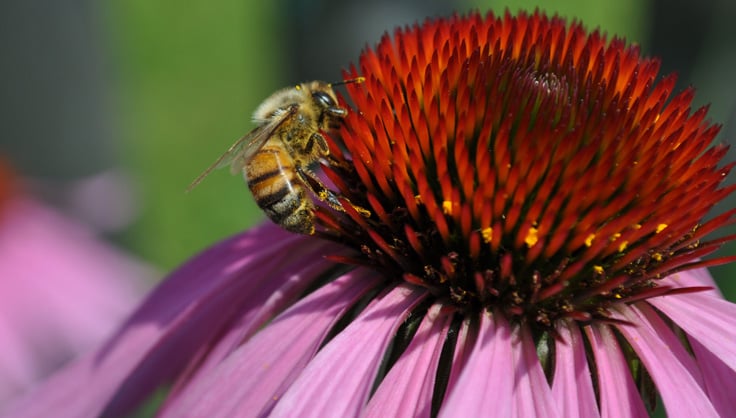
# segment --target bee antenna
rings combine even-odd
[[[365,82],[365,77],[360,76],[351,79],[339,81],[331,83],[330,82],[330,86],[334,86],[347,84],[356,83],[361,83]]]

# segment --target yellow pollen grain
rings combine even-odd
[[[616,233],[611,237],[611,241],[613,241],[619,238],[620,238],[621,234],[620,233]]]
[[[453,209],[453,203],[450,201],[443,201],[442,206],[444,215],[452,215]]]
[[[640,224],[634,224],[632,227],[637,230],[642,228],[642,225]]]
[[[593,266],[594,272],[598,274],[602,274],[604,271],[603,267],[598,265],[594,265],[596,266]]]
[[[626,250],[628,243],[628,241],[624,241],[619,245],[618,250],[620,252],[622,252]]]
[[[530,248],[534,246],[538,241],[538,229],[534,228],[535,227],[530,227],[526,236],[525,241],[526,245]]]
[[[596,235],[592,233],[588,235],[585,240],[585,244],[587,247],[591,247],[594,239],[596,236]]]
[[[414,196],[415,202],[419,205],[423,204],[422,203],[422,201],[421,194],[420,196],[419,194]]]
[[[660,233],[661,232],[668,227],[668,225],[663,223],[662,223],[658,225],[656,229],[656,233]]]
[[[493,231],[491,227],[483,228],[481,232],[483,240],[486,243],[490,243],[492,240],[493,235]]]
[[[662,261],[663,257],[662,254],[657,252],[658,253],[654,253],[652,256],[653,259],[658,262]]]
[[[350,204],[359,214],[365,218],[370,218],[372,215],[372,213],[368,210],[359,206]]]

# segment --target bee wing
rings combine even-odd
[[[298,105],[292,105],[283,112],[283,114],[275,116],[272,120],[254,129],[239,139],[224,153],[212,164],[207,168],[187,187],[186,191],[189,192],[214,170],[230,165],[230,169],[231,173],[236,173],[242,169],[273,134],[278,128],[295,115],[298,109]]]

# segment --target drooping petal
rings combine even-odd
[[[391,339],[408,314],[410,309],[426,295],[423,291],[400,285],[383,296],[378,298],[362,313],[320,351],[278,402],[270,415],[272,417],[344,417],[357,416],[365,404],[383,356]]]
[[[636,325],[622,325],[617,328],[636,352],[652,378],[663,400],[668,416],[675,417],[719,417],[717,412],[701,387],[702,377],[693,360],[685,350],[674,334],[654,312],[644,302],[641,306],[633,305],[626,307],[621,307],[619,311],[624,319]]]
[[[434,305],[430,309],[405,352],[397,361],[380,385],[366,407],[365,417],[429,417],[431,412],[431,405],[437,367],[440,356],[453,316],[447,311],[443,312],[442,305]]]
[[[577,325],[573,323],[561,324],[556,328],[562,339],[555,342],[555,368],[552,389],[553,395],[559,404],[561,416],[571,418],[592,418],[600,416],[591,378],[591,374],[586,356],[583,338]]]
[[[460,324],[457,334],[451,369],[447,381],[447,388],[445,392],[445,402],[450,390],[448,389],[455,386],[471,355],[473,353],[478,336],[478,330],[472,326],[468,317]]]
[[[514,375],[515,379],[512,397],[514,402],[512,415],[520,418],[529,417],[561,417],[559,410],[545,376],[538,357],[534,340],[529,329],[521,325],[512,336],[512,350],[514,357]]]
[[[253,273],[265,275],[266,279],[262,284],[240,292],[253,291],[250,295],[245,294],[240,305],[233,305],[237,311],[232,313],[229,323],[223,326],[224,332],[211,342],[203,343],[203,350],[207,351],[203,359],[195,358],[189,365],[187,370],[181,374],[171,391],[173,396],[191,381],[215,368],[237,348],[275,314],[298,298],[312,282],[335,270],[335,265],[323,259],[324,252],[339,252],[336,248],[331,247],[323,242],[314,243],[307,248],[299,239],[285,248],[278,245],[283,251],[268,251],[262,260],[253,258]],[[272,237],[280,241],[280,233]],[[274,280],[267,280],[268,275],[274,276]],[[243,253],[254,251],[246,248]],[[289,262],[283,262],[286,256]],[[251,303],[245,303],[246,298]],[[272,224],[269,228],[275,228]]]
[[[653,298],[646,300],[671,319],[691,337],[696,340],[733,370],[736,370],[736,304],[709,294],[699,292],[690,294],[674,295]]]
[[[697,340],[690,338],[689,343],[692,348],[703,376],[705,390],[714,406],[721,416],[727,416],[736,410],[736,372],[730,368],[720,359],[708,350],[701,344]]]
[[[485,312],[480,315],[480,321],[477,340],[457,380],[452,386],[448,386],[448,394],[440,410],[439,417],[486,416],[490,414],[499,417],[510,416],[512,409],[512,378],[516,372],[511,339],[511,327],[502,315],[495,315]]]
[[[606,418],[648,418],[648,414],[629,371],[628,366],[614,335],[606,324],[586,326],[585,330],[594,356],[597,372],[601,417]]]
[[[728,323],[733,323],[733,304],[726,303],[707,269],[696,269],[675,274],[663,279],[661,283],[678,288],[705,286],[711,286],[713,289],[688,295],[673,295],[657,298],[652,298],[647,301],[659,309],[687,332],[686,326],[695,331],[695,335],[688,335],[689,343],[695,355],[698,367],[701,369],[704,382],[704,388],[714,406],[722,416],[726,416],[736,409],[736,399],[733,395],[736,391],[736,362],[727,363],[725,359],[734,357],[732,332],[727,331],[733,327]],[[724,307],[726,311],[721,313],[719,318],[711,318],[711,321],[717,321],[719,329],[713,329],[698,323],[699,319],[690,317],[694,314],[711,317],[707,312],[701,312],[701,305],[711,311],[711,303]],[[698,339],[704,336],[709,341],[711,347],[716,347],[717,354],[713,352]],[[719,355],[732,353],[724,358]],[[714,312],[721,312],[717,307]],[[687,321],[683,324],[678,321]],[[679,305],[682,303],[690,306]]]
[[[261,411],[270,408],[314,354],[325,336],[340,317],[342,312],[349,307],[365,292],[376,284],[376,273],[360,270],[345,275],[319,289],[287,310],[245,344],[236,350],[208,374],[199,377],[159,412],[162,417],[177,417],[186,415],[216,417],[243,416],[244,410],[255,416]]]
[[[124,414],[144,400],[160,385],[173,379],[199,351],[206,349],[208,343],[231,324],[236,317],[248,316],[247,327],[252,331],[302,292],[313,278],[301,276],[298,272],[308,263],[325,263],[326,270],[330,264],[315,255],[325,249],[318,243],[306,250],[299,244],[303,238],[284,233],[279,228],[269,225],[229,239],[209,249],[180,268],[158,287],[115,336],[96,353],[92,353],[50,379],[28,398],[11,407],[11,416],[98,416],[105,410],[108,415]],[[277,256],[285,252],[305,255],[304,262],[298,255],[286,259]],[[265,238],[277,240],[278,244],[264,247],[262,243]]]

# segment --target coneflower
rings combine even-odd
[[[669,416],[729,416],[736,407],[736,306],[720,297],[705,267],[733,261],[736,257],[707,258],[710,253],[734,237],[710,238],[712,232],[734,223],[736,210],[710,216],[711,209],[735,189],[722,184],[732,165],[722,163],[727,147],[711,145],[719,129],[706,121],[706,109],[691,111],[692,89],[673,96],[674,76],[658,79],[658,61],[640,58],[638,49],[557,18],[519,13],[431,20],[384,37],[374,49],[367,49],[345,78],[365,77],[365,83],[347,85],[352,109],[331,145],[332,158],[323,168],[346,210],[319,209],[317,237],[290,235],[269,224],[223,242],[184,265],[163,284],[105,347],[60,375],[13,411],[21,416],[42,415],[57,407],[68,416],[122,415],[151,397],[155,390],[165,388],[161,416],[445,416],[645,417],[659,395]]]
[[[144,280],[154,277],[149,268],[102,241],[90,228],[50,208],[31,196],[24,188],[23,179],[15,173],[8,163],[0,156],[0,411],[73,358],[91,350],[110,335],[141,301],[145,290]]]

